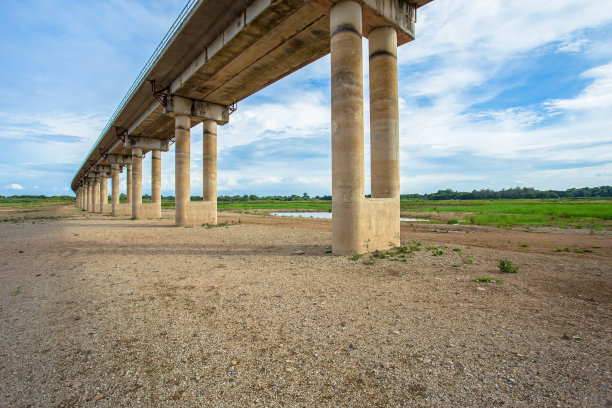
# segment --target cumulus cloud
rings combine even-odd
[[[11,184],[8,185],[4,187],[7,189],[12,190],[25,190],[25,188],[19,184],[15,183]]]

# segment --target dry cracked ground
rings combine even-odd
[[[87,214],[70,207],[49,207],[25,215],[7,211],[0,216],[14,221],[0,223],[0,407],[116,407],[120,406],[183,407],[611,407],[612,234],[561,230],[505,230],[435,225],[403,225],[402,236],[407,252],[354,259],[330,254],[330,221],[220,214],[220,221],[236,224],[219,227],[173,228],[171,211],[158,221],[141,221]],[[502,258],[521,268],[516,274],[502,274],[497,267]],[[473,278],[491,278],[492,282],[474,282]]]

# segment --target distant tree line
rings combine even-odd
[[[527,187],[518,187],[496,191],[488,189],[474,190],[470,192],[461,192],[450,189],[440,190],[430,194],[400,194],[401,199],[443,200],[518,199],[537,199],[607,197],[612,197],[612,186],[607,186],[594,187],[572,188],[565,190],[546,190],[542,191]],[[332,199],[332,195],[327,195],[310,197],[308,193],[304,193],[300,196],[295,194],[286,196],[276,195],[271,196],[243,195],[226,195],[218,196],[217,201],[222,202],[267,201],[296,201],[317,200],[328,201]],[[20,195],[6,196],[0,195],[0,199],[31,200],[44,200],[48,199],[63,200],[74,200],[73,196]],[[202,196],[191,196],[191,201],[203,201]],[[175,196],[163,196],[162,199],[166,201],[174,201]],[[127,197],[123,192],[120,196],[121,201],[125,201]],[[151,195],[145,194],[143,199],[150,199]]]
[[[471,192],[458,192],[451,189],[439,190],[435,193],[429,194],[403,194],[399,197],[403,199],[445,200],[475,200],[484,199],[488,200],[493,199],[540,199],[563,198],[611,197],[612,197],[612,186],[601,186],[597,187],[572,188],[563,191],[559,190],[549,190],[541,191],[530,187],[503,189],[499,191],[494,191],[489,189],[475,190]]]
[[[496,191],[488,189],[474,190],[471,192],[464,192],[454,191],[451,189],[439,190],[435,193],[427,194],[401,194],[400,199],[443,200],[479,200],[484,199],[488,200],[495,199],[543,199],[566,198],[612,197],[612,186],[595,187],[573,188],[565,190],[546,190],[542,191],[529,187],[518,187]],[[332,195],[327,195],[310,197],[307,192],[302,195],[293,195],[285,196],[277,195],[271,196],[245,195],[223,195],[216,198],[220,202],[270,201],[290,201],[323,200],[328,201],[332,199]],[[191,201],[201,201],[204,199],[200,196],[191,196]],[[174,201],[174,196],[165,196],[164,200]]]

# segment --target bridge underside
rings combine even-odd
[[[161,159],[160,151],[168,151],[168,141],[175,140],[177,152],[177,219],[216,222],[216,125],[228,123],[232,105],[332,51],[332,111],[339,105],[335,118],[360,117],[360,123],[348,123],[355,128],[351,136],[332,134],[332,146],[356,157],[354,162],[343,163],[344,170],[333,169],[334,229],[339,231],[344,203],[358,212],[361,220],[361,212],[368,210],[396,215],[395,204],[382,203],[382,199],[395,200],[396,191],[387,189],[375,200],[363,205],[363,101],[354,99],[353,93],[334,96],[334,89],[363,89],[361,60],[345,67],[346,59],[358,51],[361,59],[361,37],[381,37],[381,28],[386,27],[391,30],[374,42],[383,44],[373,57],[381,59],[383,76],[395,75],[393,84],[380,82],[383,94],[391,92],[395,99],[390,101],[393,112],[382,113],[379,123],[395,123],[390,127],[378,131],[385,142],[375,149],[381,157],[377,162],[385,169],[377,179],[390,179],[399,184],[399,173],[395,175],[397,160],[397,78],[396,47],[414,39],[415,9],[432,0],[409,2],[405,0],[237,0],[225,2],[201,0],[190,12],[99,139],[74,179],[72,188],[80,194],[89,191],[88,183],[98,186],[100,177],[113,177],[113,198],[116,179],[123,166],[127,166],[132,214],[136,218],[160,212],[147,210],[140,204],[142,155],[150,151]],[[210,204],[202,211],[208,215],[200,217],[192,215],[198,211],[189,202],[189,129],[201,122],[213,137],[205,138],[205,196],[207,188]],[[341,70],[334,76],[334,41],[335,37],[344,38],[336,55],[345,55],[336,65]],[[379,236],[376,225],[392,224],[374,219],[368,227],[372,236]],[[349,248],[333,252],[356,252],[363,249],[363,244],[352,243]],[[350,176],[351,183],[347,184],[342,173],[348,170],[362,174],[358,177]],[[385,244],[400,242],[383,233]],[[157,167],[153,172],[153,181],[158,182],[161,171]],[[158,201],[159,191],[153,191],[153,200]],[[114,206],[119,214],[120,205],[113,200]],[[384,148],[385,143],[393,146],[391,150]],[[360,153],[361,166],[356,162]],[[396,225],[399,232],[399,212]],[[104,208],[102,201],[98,208]]]

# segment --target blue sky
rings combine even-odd
[[[596,0],[578,3],[567,0],[475,0],[469,1],[435,0],[418,12],[417,39],[399,48],[399,63],[401,191],[405,193],[425,193],[447,188],[463,190],[525,186],[554,189],[612,184],[612,1]],[[185,0],[31,1],[4,0],[0,12],[0,73],[5,80],[0,93],[0,194],[68,194],[71,179],[135,77],[185,4]],[[219,128],[219,194],[330,194],[331,186],[329,57],[325,57],[240,103],[229,124]],[[202,195],[202,128],[192,128],[192,195]],[[174,195],[174,149],[162,156],[162,194]],[[143,192],[150,192],[150,160],[144,160]],[[366,119],[366,191],[369,191],[368,126]]]

